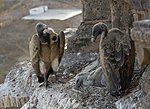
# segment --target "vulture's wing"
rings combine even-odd
[[[108,84],[108,88],[112,91],[116,91],[120,89],[120,85],[119,83],[120,79],[119,70],[118,70],[119,68],[117,64],[119,60],[121,52],[120,50],[117,54],[115,50],[115,44],[114,46],[115,40],[114,41],[113,37],[111,37],[108,33],[108,36],[103,39],[102,43],[101,47],[102,46],[104,64],[105,74]],[[118,60],[117,62],[115,58],[115,56],[118,55],[117,61]]]
[[[63,55],[65,46],[65,35],[63,31],[62,30],[59,34],[59,42],[60,42],[59,44],[60,50],[59,52],[60,62]]]
[[[129,85],[131,81],[133,74],[134,65],[135,55],[134,43],[132,43],[131,38],[130,40],[129,35],[125,34],[124,35],[122,38],[122,46],[124,57],[124,62],[122,66],[120,68],[120,72],[119,70],[121,81],[121,83],[120,83],[122,87],[123,90],[125,90]],[[132,46],[132,50],[131,48]]]
[[[39,71],[39,63],[40,49],[40,41],[38,39],[37,35],[33,35],[30,42],[29,43],[29,50],[31,62],[34,69],[37,74]]]
[[[129,37],[120,31],[111,31],[111,33],[108,33],[107,37],[104,40],[103,44],[104,58],[107,64],[106,69],[107,76],[109,81],[110,88],[111,90],[120,89],[120,85],[119,84],[122,80],[124,78],[120,77],[120,68],[122,68],[124,66],[126,58],[129,54],[129,50],[131,49],[131,46]]]

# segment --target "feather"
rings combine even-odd
[[[125,58],[125,54],[123,53],[122,52],[122,56],[121,60],[116,64],[121,67],[124,63]]]
[[[121,43],[117,42],[115,45],[115,49],[118,53],[121,49]]]
[[[104,51],[104,58],[108,59],[110,56],[110,55],[105,49]]]
[[[120,61],[122,59],[122,55],[123,53],[121,49],[119,52],[115,51],[115,53],[114,57],[116,61]]]
[[[61,58],[64,52],[65,42],[65,35],[63,31],[62,30],[59,34],[59,40],[60,44],[59,42],[60,46],[59,44],[60,48],[60,51],[59,54]]]
[[[40,41],[38,39],[37,35],[33,35],[29,44],[29,50],[31,61],[37,61],[39,57],[40,51]]]
[[[116,68],[116,64],[117,64],[115,59],[111,59],[113,60],[110,60],[111,64],[112,64],[113,68]]]
[[[126,35],[124,35],[124,36],[123,49],[126,55],[129,55],[129,49],[131,49],[131,47],[130,38]]]
[[[40,43],[38,39],[37,35],[33,35],[29,44],[29,50],[31,62],[37,76],[41,75],[40,74],[39,63],[40,49]]]
[[[99,57],[101,57],[102,68],[104,72],[105,76],[107,80],[107,85],[109,89],[110,92],[119,92],[122,87],[122,90],[125,90],[129,84],[131,79],[130,80],[132,73],[133,73],[131,68],[133,68],[134,63],[133,59],[135,55],[134,52],[132,57],[131,55],[131,45],[129,35],[116,28],[112,28],[114,29],[109,30],[105,37],[101,37],[100,42],[99,48],[100,52]],[[102,26],[101,22],[95,25],[99,25]],[[92,28],[92,32],[94,30],[95,28]],[[99,28],[98,30],[96,29],[96,31],[99,31]],[[133,61],[130,61],[131,60]]]
[[[48,83],[48,79],[49,75],[57,72],[60,61],[64,52],[65,41],[65,37],[63,32],[61,31],[59,35],[51,28],[48,27],[41,23],[39,24],[37,24],[35,28],[37,32],[38,35],[33,35],[29,44],[29,48],[30,56],[32,64],[33,67],[38,78],[38,82],[44,82],[46,87],[47,87]],[[44,34],[38,34],[42,32]]]
[[[108,78],[109,88],[114,91],[115,90],[119,90],[120,88],[119,81],[119,77],[118,79],[119,75],[119,71],[118,73],[117,70],[114,70],[111,65],[108,65],[107,68],[107,72]]]
[[[110,46],[109,48],[106,49],[106,51],[109,55],[112,51],[111,47]]]
[[[127,55],[129,55],[129,47],[126,45],[124,45],[123,48],[124,53]]]

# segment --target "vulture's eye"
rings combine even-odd
[[[38,27],[42,27],[42,25],[38,25]]]
[[[57,36],[53,36],[52,39],[53,41],[57,41]]]

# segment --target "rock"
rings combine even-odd
[[[75,85],[75,78],[68,80],[66,80],[64,84],[56,83],[58,82],[50,83],[51,84],[46,90],[45,87],[40,87],[30,62],[29,61],[25,61],[17,64],[9,73],[6,78],[4,83],[0,85],[0,107],[2,108],[11,107],[20,108],[25,102],[25,105],[20,109],[50,109],[48,108],[57,109],[61,109],[59,108],[68,109],[73,109],[100,108],[106,108],[110,107],[115,108],[114,101],[115,103],[116,98],[113,98],[108,92],[106,88],[101,88],[92,86],[88,87],[83,87],[83,88],[80,93],[73,90],[73,88]],[[75,63],[77,62],[82,63],[82,60],[86,61],[84,60],[91,55],[87,54],[77,53],[77,54],[73,56],[77,56],[80,60],[76,59],[77,60],[72,62],[69,60],[64,59],[61,64],[65,66],[66,70],[68,68],[66,63],[65,65],[65,63],[69,61],[70,64],[67,65],[73,65],[72,68],[76,65]],[[92,62],[93,68],[97,67],[96,66],[96,61],[94,65]],[[87,66],[92,66],[88,64],[90,63],[86,63],[87,69],[90,68]],[[85,71],[82,65],[81,63],[80,68],[82,68],[84,72]],[[67,58],[70,55],[68,54]],[[91,61],[91,58],[88,59]],[[72,58],[74,57],[69,57]],[[70,71],[72,70],[67,70]],[[77,71],[79,70],[74,70]]]
[[[130,109],[130,106],[132,107],[131,109],[137,107],[141,107],[145,109],[148,109],[149,103],[149,90],[143,90],[145,86],[145,83],[149,84],[149,79],[146,77],[149,77],[149,71],[150,67],[146,70],[142,78],[140,83],[140,87],[136,87],[129,95],[121,97],[121,99],[119,98],[112,97],[109,93],[107,89],[108,88],[97,86],[87,85],[86,82],[88,80],[93,81],[95,77],[95,73],[97,76],[97,72],[99,72],[101,78],[101,70],[100,66],[97,70],[97,61],[95,61],[91,63],[87,63],[86,67],[85,68],[81,66],[79,67],[82,67],[82,71],[75,77],[73,77],[68,80],[68,79],[62,84],[56,82],[50,83],[50,85],[46,90],[45,87],[39,87],[39,84],[33,70],[30,62],[28,61],[23,61],[25,62],[21,62],[14,67],[9,73],[6,78],[4,83],[0,85],[0,106],[1,108],[12,107],[18,108],[23,107],[21,109],[61,109],[94,109],[126,109],[126,108]],[[85,73],[85,78],[84,80],[83,87],[78,90],[74,90],[76,78],[80,75],[84,75]],[[68,68],[65,62],[69,61],[64,59],[61,64],[65,63],[64,64],[65,67]],[[84,55],[79,53],[75,55],[79,56],[80,55]],[[85,53],[84,56],[86,57]],[[70,64],[74,65],[73,63]]]
[[[27,61],[23,61],[25,62],[21,62],[14,67],[7,75],[4,83],[0,85],[0,107],[20,107],[26,103],[28,101],[29,97],[30,96],[31,96],[37,85],[37,80],[34,73],[30,63]]]
[[[91,86],[90,88],[83,88],[81,93],[76,92],[72,90],[74,86],[75,82],[75,78],[69,81],[64,84],[55,83],[51,83],[50,87],[47,88],[49,89],[45,89],[45,87],[38,87],[38,83],[32,68],[30,62],[21,62],[8,74],[6,78],[5,83],[0,86],[0,95],[1,97],[0,102],[0,106],[5,108],[8,107],[21,107],[25,102],[26,104],[20,109],[42,109],[49,109],[47,108],[58,109],[62,108],[65,109],[74,109],[99,108],[111,107],[115,107],[113,103],[115,100],[107,91],[105,88],[100,88]]]
[[[81,87],[88,86],[88,87],[91,86],[102,87],[106,86],[106,80],[105,80],[103,72],[101,66],[99,67],[97,67],[97,61],[94,61],[94,62],[85,67],[76,77],[76,84],[75,89],[77,89]]]
[[[106,1],[100,0],[92,0],[94,1],[88,0],[82,0],[83,10],[83,20],[86,21],[102,20],[103,20],[111,18],[110,17],[110,12],[111,14],[109,5],[109,0],[104,0]]]
[[[136,50],[139,64],[143,65],[148,64],[150,64],[150,20],[141,20],[143,21],[138,21],[134,22],[134,28],[132,29],[131,36],[133,40],[135,43]]]
[[[0,107],[6,107],[4,108],[11,107],[21,107],[29,100],[28,97],[24,96],[25,97],[21,96],[17,97],[9,95],[8,96],[4,96],[0,98]]]
[[[137,105],[139,101],[143,98],[145,97],[140,95],[144,95],[141,90],[134,90],[136,91],[132,91],[134,92],[129,95],[125,97],[124,97],[116,102],[116,105],[117,109],[137,109],[135,107],[136,103]]]
[[[116,105],[117,109],[149,109],[150,105],[150,93],[149,91],[146,95],[143,91],[139,89],[137,90],[132,91],[132,93],[122,98],[116,102]]]
[[[141,83],[142,91],[143,89],[144,93],[148,94],[150,91],[150,71],[149,73],[150,69],[150,66],[148,66],[148,67],[142,76]]]
[[[150,105],[150,71],[149,73],[150,69],[150,66],[148,66],[148,67],[143,74],[140,80],[139,85],[135,88],[134,89],[130,94],[122,98],[116,102],[116,105],[117,109],[149,109]]]
[[[56,109],[78,109],[95,108],[104,108],[109,107],[114,108],[114,106],[112,102],[113,100],[114,102],[115,98],[113,98],[109,95],[110,96],[103,96],[107,94],[107,91],[108,90],[94,87],[92,87],[84,89],[82,93],[74,92],[72,89],[71,84],[67,84],[69,83],[61,85],[56,84],[46,90],[43,88],[37,88],[33,94],[30,99],[21,109],[35,108],[38,109],[49,109],[47,108]]]
[[[110,22],[111,21],[103,20],[97,20],[95,21],[83,21],[78,28],[76,32],[77,33],[75,33],[70,37],[67,39],[67,47],[69,51],[76,52],[98,52],[99,43],[100,39],[98,38],[97,37],[96,43],[91,43],[91,38],[92,26],[97,23],[99,22],[103,22],[107,24],[109,29],[111,27]]]
[[[94,72],[90,73],[90,74],[87,79],[89,80],[93,80],[93,86],[102,87],[106,86],[106,81],[104,76],[104,72],[102,71],[102,67],[97,68]]]
[[[97,40],[97,43],[91,43],[90,39],[91,35],[92,27],[93,25],[99,22],[103,22],[107,24],[109,24],[109,29],[110,27],[110,23],[111,15],[110,17],[111,12],[110,11],[109,0],[92,0],[94,1],[88,0],[80,0],[82,1],[83,9],[82,7],[83,16],[83,20],[77,30],[75,34],[71,37],[68,40],[67,48],[71,51],[82,52],[98,52],[99,40]]]
[[[148,93],[143,99],[139,101],[135,107],[135,108],[140,109],[140,108],[143,109],[149,109],[150,105],[150,93]]]
[[[7,75],[4,83],[0,85],[0,107],[20,107],[26,103],[29,99],[31,95],[32,95],[34,91],[39,85],[35,74],[30,62],[28,61],[23,61],[25,62],[21,62],[14,66],[14,67]],[[85,66],[96,59],[96,54],[94,53],[85,53],[87,54],[79,53],[72,53],[65,51],[64,57],[62,60],[58,74],[58,75],[61,79],[63,71],[67,69],[68,73],[66,77],[62,78],[63,82],[65,82],[69,80],[75,76],[75,74],[79,72]],[[49,78],[49,79],[53,81],[53,76]]]
[[[75,52],[71,52],[68,50],[66,50],[62,59],[60,66],[59,72],[63,72],[65,75],[69,75],[71,73],[75,75],[81,71],[86,66],[90,63],[96,60],[97,56],[97,53],[89,53]]]
[[[128,95],[116,98],[110,95],[110,94],[105,86],[105,81],[103,81],[103,73],[100,66],[98,68],[96,58],[96,54],[90,53],[74,53],[65,51],[64,57],[62,59],[61,65],[59,71],[58,76],[64,80],[64,83],[59,83],[55,81],[50,83],[49,87],[46,90],[45,87],[40,87],[30,62],[28,61],[20,62],[14,66],[7,76],[4,83],[0,85],[0,108],[9,108],[11,107],[25,109],[63,109],[120,109],[127,109],[139,108],[148,109],[149,105],[150,95],[149,85],[150,81],[149,77],[150,65],[146,70],[143,75],[140,81],[140,85],[131,90]],[[83,81],[80,88],[76,90],[75,87],[76,79],[81,77]],[[64,70],[67,70],[68,74],[62,75]],[[53,75],[49,79],[53,79]],[[76,76],[74,75],[79,74]]]

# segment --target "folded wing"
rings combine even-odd
[[[65,35],[63,31],[62,30],[59,34],[59,43],[60,41],[59,45],[60,49],[59,53],[59,57],[60,59],[58,60],[61,60],[62,57],[64,52],[65,44]]]
[[[40,49],[40,41],[38,39],[37,35],[33,35],[30,42],[29,43],[29,47],[30,59],[33,67],[36,71],[37,74],[39,71],[39,63]]]

